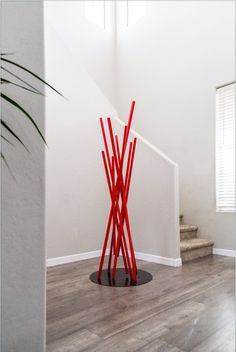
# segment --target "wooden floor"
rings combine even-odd
[[[89,274],[97,269],[98,259],[88,260],[56,267],[48,269],[47,327],[47,352],[76,352],[85,351],[108,352],[130,352],[134,351],[163,352],[178,352],[182,351],[203,352],[235,352],[234,331],[234,258],[218,256],[211,256],[206,258],[187,263],[181,268],[173,268],[157,264],[138,261],[138,268],[152,272],[154,281],[142,286],[127,288],[111,288],[97,285],[89,281]]]

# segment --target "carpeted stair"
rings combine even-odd
[[[214,242],[212,240],[204,239],[197,238],[197,233],[198,227],[195,225],[189,225],[183,224],[183,215],[180,215],[180,248],[182,261],[183,263],[202,257],[210,255],[212,255]]]

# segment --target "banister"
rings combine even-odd
[[[164,153],[161,151],[155,146],[146,139],[133,129],[131,129],[130,132],[141,141],[151,149],[163,159],[173,166],[178,168],[178,164],[171,159]],[[121,125],[124,126],[125,124],[122,120],[117,117],[113,117],[113,119]]]

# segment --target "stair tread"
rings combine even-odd
[[[191,225],[181,224],[180,227],[180,231],[181,233],[188,232],[193,232],[198,230],[198,226],[196,225]]]
[[[211,240],[198,238],[194,238],[194,239],[181,240],[180,243],[180,248],[181,252],[183,252],[188,251],[205,247],[212,246],[214,245],[214,242]]]

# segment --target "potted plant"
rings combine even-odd
[[[33,126],[36,130],[42,140],[46,143],[45,139],[34,119],[28,111],[20,104],[14,99],[7,94],[3,94],[2,87],[5,85],[11,85],[34,94],[43,96],[43,93],[23,79],[17,74],[16,74],[6,67],[6,64],[19,68],[19,72],[23,71],[32,76],[33,76],[36,81],[39,81],[49,87],[58,94],[62,96],[62,94],[36,74],[27,68],[8,58],[10,54],[0,53],[0,59],[1,63],[0,68],[1,66],[2,75],[0,79],[1,87],[1,100],[12,106],[20,113],[24,115]],[[21,139],[14,131],[4,119],[1,115],[1,124],[2,130],[1,139],[8,143],[13,144],[7,137],[5,133],[7,130],[15,140],[23,145],[26,150],[28,150],[27,148]],[[9,169],[9,166],[5,157],[1,151],[1,157]],[[4,73],[9,77],[13,77],[13,80],[9,79],[3,77]]]

